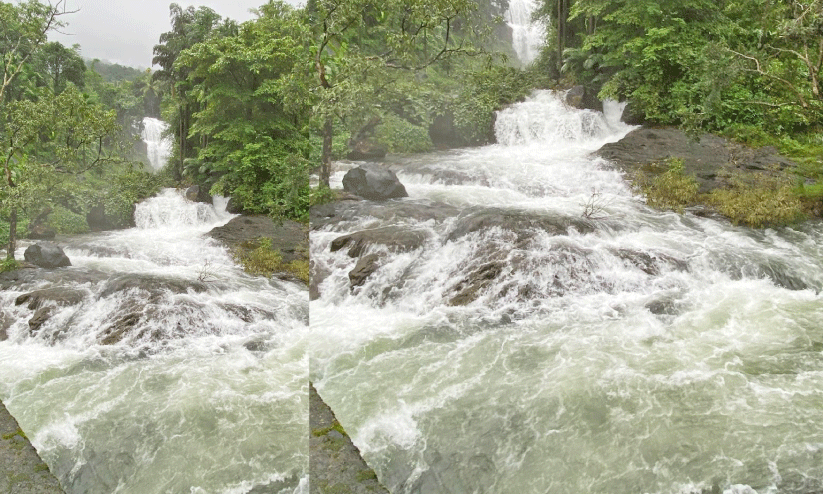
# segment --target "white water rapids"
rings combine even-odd
[[[385,485],[393,494],[422,493],[807,493],[823,491],[823,306],[819,292],[823,279],[823,226],[818,221],[795,228],[759,231],[734,226],[718,218],[651,210],[631,191],[622,175],[592,153],[604,143],[618,140],[631,129],[610,116],[565,107],[555,95],[544,91],[498,115],[497,145],[414,156],[394,163],[411,197],[379,204],[349,203],[336,220],[311,232],[311,257],[325,278],[319,285],[320,297],[311,302],[312,380]],[[358,261],[343,249],[331,253],[330,242],[346,233],[389,230],[415,232],[424,239],[420,248],[368,244],[360,255],[378,254],[380,267],[360,286],[351,288],[348,275]],[[599,219],[581,218],[594,199]]]
[[[12,320],[7,341],[0,342],[0,396],[68,493],[185,493],[307,492],[308,446],[306,431],[308,421],[306,336],[308,316],[305,290],[292,283],[247,276],[232,260],[225,248],[203,234],[231,219],[225,208],[186,201],[177,191],[167,190],[137,206],[135,229],[70,238],[62,243],[73,265],[16,285],[0,293],[4,315]],[[32,291],[52,288],[61,294],[79,294],[79,300],[69,305],[47,300],[42,305],[52,308],[51,316],[39,329],[31,330],[28,323],[36,309],[16,302],[18,297]]]

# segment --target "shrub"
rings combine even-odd
[[[85,216],[73,212],[61,206],[56,206],[48,218],[48,223],[58,234],[78,234],[87,233],[89,229]]]
[[[758,228],[781,226],[795,222],[803,218],[803,212],[804,208],[801,200],[795,192],[791,178],[783,174],[756,173],[747,175],[737,174],[731,178],[732,186],[727,189],[716,189],[709,194],[708,202],[722,214],[730,219],[733,223]]]
[[[271,239],[263,238],[244,245],[245,249],[235,250],[234,255],[236,259],[247,273],[258,276],[270,277],[277,273],[289,273],[308,284],[309,277],[309,264],[307,260],[300,259],[284,264],[280,252],[272,248]]]
[[[646,197],[648,206],[660,209],[670,209],[681,213],[684,207],[696,204],[698,199],[698,184],[694,178],[683,173],[683,160],[678,158],[669,158],[666,162],[668,170],[656,176],[640,171],[635,178],[635,183],[641,190]]]
[[[392,153],[414,153],[431,151],[433,148],[433,144],[426,128],[411,123],[392,113],[388,113],[383,118],[381,122],[375,129],[375,139],[382,144],[386,145],[388,151]]]

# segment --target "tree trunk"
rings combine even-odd
[[[7,255],[6,260],[15,260],[16,240],[17,216],[17,208],[12,206],[9,218],[9,239],[7,249]]]
[[[322,134],[323,138],[322,153],[322,161],[320,171],[320,186],[330,187],[329,183],[332,158],[331,159],[332,149],[333,127],[333,122],[331,117],[327,117],[324,123]]]

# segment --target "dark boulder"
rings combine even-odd
[[[390,226],[371,230],[361,231],[339,237],[333,240],[330,246],[330,251],[335,252],[345,247],[349,248],[348,253],[349,257],[360,257],[367,248],[372,245],[384,245],[394,252],[407,252],[422,247],[428,237],[424,231],[409,230],[405,228],[396,226]]]
[[[472,302],[478,298],[482,291],[489,288],[504,270],[505,262],[490,262],[479,267],[468,275],[456,285],[454,289],[457,293],[449,300],[448,304],[452,306],[463,306]]]
[[[378,160],[384,158],[386,155],[388,150],[385,145],[374,141],[370,139],[364,139],[351,143],[352,149],[346,156],[347,159],[352,160]]]
[[[566,92],[564,100],[567,105],[580,109],[589,109],[603,112],[603,107],[602,102],[597,97],[596,92],[581,85],[578,85],[573,87]]]
[[[310,260],[309,293],[309,300],[315,300],[319,298],[321,294],[318,286],[331,274],[331,271],[325,266],[317,262],[313,259]]]
[[[24,255],[25,260],[39,267],[47,269],[52,269],[62,267],[71,266],[71,262],[62,249],[53,243],[36,243],[30,246],[25,250]]]
[[[362,285],[368,277],[376,271],[379,267],[378,263],[380,256],[377,254],[369,254],[359,259],[354,268],[350,271],[348,275],[350,282],[352,288]]]
[[[384,200],[394,198],[408,197],[405,187],[399,181],[396,175],[393,171],[375,166],[365,166],[361,165],[347,172],[344,177],[342,183],[345,191],[355,194],[369,200]]]
[[[190,201],[195,202],[199,202],[208,204],[212,204],[213,202],[212,196],[203,188],[198,185],[194,185],[185,190],[184,194],[185,198]]]

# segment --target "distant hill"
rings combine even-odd
[[[98,59],[91,60],[85,59],[87,66],[91,68],[101,75],[104,81],[112,83],[123,81],[134,81],[145,73],[146,69],[142,69],[124,66],[119,64],[106,61],[102,61]]]

